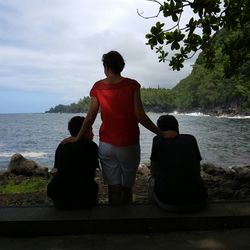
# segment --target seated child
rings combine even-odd
[[[177,136],[173,138],[167,138],[156,136],[153,138],[153,142],[151,156],[151,166],[150,168],[152,176],[154,180],[153,189],[153,198],[159,207],[171,211],[190,211],[199,209],[205,206],[207,198],[207,190],[200,174],[200,165],[201,157],[197,142],[194,136],[187,134],[179,134],[179,126],[175,117],[171,115],[165,115],[158,117],[157,126],[163,131],[176,131]]]
[[[56,174],[48,185],[47,190],[47,194],[53,201],[56,207],[64,209],[77,208],[84,208],[93,206],[97,203],[98,185],[95,181],[95,174],[96,168],[99,168],[98,151],[98,147],[95,142],[92,141],[93,137],[92,128],[82,140],[74,143],[63,144],[59,144],[56,150],[55,157],[54,168],[57,169]],[[75,116],[68,122],[68,129],[72,137],[73,136],[77,136],[85,117]]]

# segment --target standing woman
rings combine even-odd
[[[77,136],[66,140],[65,142],[72,142],[80,140],[92,125],[96,118],[99,108],[100,108],[102,124],[99,131],[100,136],[99,155],[102,168],[104,183],[108,185],[108,189],[109,203],[113,205],[124,204],[132,202],[132,188],[135,182],[136,174],[140,161],[139,128],[138,123],[140,123],[146,128],[158,135],[162,133],[158,127],[153,123],[145,113],[141,100],[140,93],[140,84],[135,80],[124,77],[121,74],[125,64],[123,57],[116,51],[112,51],[103,55],[102,60],[106,77],[105,79],[100,80],[95,83],[90,92],[91,99],[89,109],[80,131]]]

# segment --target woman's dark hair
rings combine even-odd
[[[120,74],[124,68],[125,64],[124,60],[120,53],[119,53],[116,51],[111,51],[103,55],[102,58],[103,65],[110,69],[113,73],[118,74]]]
[[[74,116],[73,119],[72,117],[68,123],[68,129],[72,137],[73,136],[77,136],[81,128],[83,122],[85,118],[83,117],[78,116]]]
[[[178,134],[179,132],[179,127],[177,119],[172,115],[163,115],[159,117],[157,121],[157,125],[162,131],[173,130],[177,132]]]

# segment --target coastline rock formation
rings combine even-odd
[[[208,200],[211,201],[236,200],[250,200],[250,165],[240,167],[224,168],[214,165],[210,163],[206,163],[201,165],[201,175],[208,189]],[[150,172],[148,168],[147,164],[142,164],[138,171],[138,174],[150,178]]]
[[[250,200],[250,166],[235,167],[229,168],[224,168],[216,166],[212,164],[202,164],[201,169],[201,174],[208,188],[209,200]]]
[[[225,168],[219,167],[209,163],[210,164],[202,164],[201,169],[201,175],[208,188],[208,202],[225,201],[231,201],[235,200],[244,201],[250,201],[250,165],[239,167]],[[14,183],[17,185],[28,180],[36,177],[38,165],[31,161],[24,161],[20,155],[11,157],[13,158],[9,165],[9,171],[4,172],[0,172],[0,189],[9,183]],[[51,204],[51,202],[47,196],[46,191],[31,193],[0,193],[0,203],[7,206],[12,205],[23,206],[41,204]],[[148,187],[150,176],[150,172],[148,166],[150,164],[141,164],[137,172],[136,181],[134,188],[134,202],[140,204],[146,204],[151,202],[148,199]],[[101,171],[97,171],[97,175],[96,178],[99,185],[99,204],[107,204],[107,186],[104,185]],[[54,174],[45,169],[43,173],[47,175],[40,177],[45,179],[44,187],[46,190],[46,184]],[[15,157],[28,166],[23,172],[23,167],[19,168],[15,161]],[[30,165],[32,169],[29,169]]]
[[[21,154],[17,153],[12,156],[8,165],[8,172],[13,173],[11,174],[19,175],[30,176],[37,175],[44,176],[48,174],[48,168],[40,166],[40,165],[35,162],[35,161],[24,158]]]

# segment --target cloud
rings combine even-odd
[[[1,97],[3,93],[8,94],[10,98],[4,98],[6,107],[9,99],[23,100],[23,95],[28,103],[25,107],[33,105],[37,112],[43,112],[44,104],[40,106],[30,102],[39,96],[47,96],[48,109],[52,104],[56,105],[60,102],[76,102],[81,98],[88,95],[90,89],[94,82],[104,76],[101,60],[102,54],[112,50],[119,50],[125,58],[126,64],[124,75],[136,79],[145,87],[151,86],[172,87],[180,80],[189,74],[191,70],[189,64],[180,72],[170,70],[167,64],[158,63],[157,55],[145,45],[145,35],[156,20],[145,20],[137,15],[137,9],[141,10],[150,15],[157,7],[144,0],[112,0],[108,1],[98,0],[94,1],[90,0],[35,0],[9,1],[0,0],[0,93],[0,105],[2,105]],[[14,112],[26,112],[26,108],[22,109],[12,101],[10,105]]]

